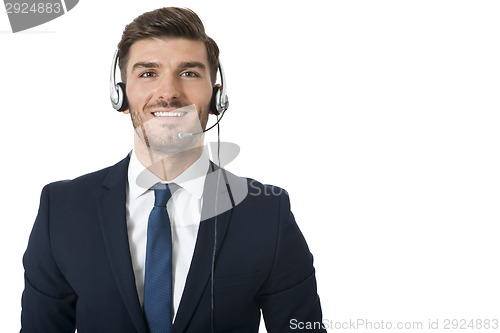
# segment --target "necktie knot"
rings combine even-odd
[[[167,203],[171,196],[171,193],[168,187],[168,186],[164,189],[156,189],[154,190],[155,194],[155,199],[154,206],[159,207],[165,207]]]
[[[169,183],[171,184],[160,184],[156,185],[153,187],[155,194],[155,199],[154,206],[159,207],[165,207],[168,201],[171,197],[173,193],[177,190],[178,186],[174,183]]]

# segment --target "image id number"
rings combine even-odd
[[[35,3],[31,4],[25,3],[6,3],[5,5],[7,14],[13,14],[11,13],[20,14],[41,14],[43,13],[50,14],[54,13],[59,14],[62,10],[60,3],[45,3],[41,2],[39,3]]]
[[[444,325],[443,329],[454,329],[454,330],[458,329],[463,330],[486,330],[490,329],[494,330],[498,329],[498,319],[472,319],[468,320],[464,319],[444,319]]]

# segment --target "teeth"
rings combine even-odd
[[[182,112],[154,112],[154,116],[159,117],[180,117],[184,115],[186,113]]]

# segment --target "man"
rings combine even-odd
[[[217,44],[205,34],[201,21],[195,13],[187,9],[163,8],[140,16],[127,26],[118,47],[118,59],[124,84],[117,93],[126,95],[115,107],[130,115],[134,126],[134,150],[123,160],[111,167],[71,180],[47,185],[42,191],[40,207],[24,258],[25,286],[22,301],[22,332],[111,332],[258,332],[261,310],[268,332],[291,332],[297,323],[307,323],[311,330],[325,332],[321,327],[322,318],[311,253],[290,212],[288,196],[285,191],[230,174],[209,160],[203,145],[203,133],[210,113],[226,112],[227,101],[221,86],[215,84],[219,66]]]

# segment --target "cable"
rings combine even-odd
[[[212,255],[211,278],[211,333],[215,333],[215,314],[214,285],[215,263],[216,252],[217,244],[217,219],[218,213],[217,208],[219,188],[221,168],[220,157],[220,133],[219,118],[216,124],[217,126],[217,134],[218,138],[217,143],[218,143],[217,147],[218,173],[216,189],[215,198],[215,209],[214,214],[215,217],[214,222],[214,243]]]

